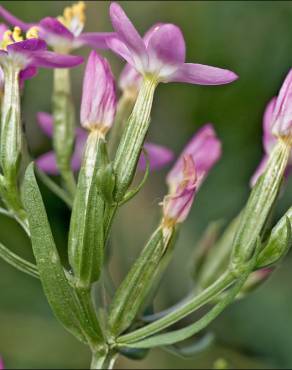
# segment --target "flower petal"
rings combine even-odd
[[[278,97],[273,97],[269,102],[266,107],[263,118],[263,143],[264,149],[266,153],[270,153],[275,144],[277,140],[275,136],[272,133],[272,127],[274,122],[273,119],[273,114],[277,98]]]
[[[150,164],[150,170],[158,170],[162,168],[172,161],[174,157],[174,153],[169,149],[163,146],[158,145],[153,143],[145,143],[144,146],[145,151],[146,150],[147,154]],[[146,167],[146,157],[144,153],[142,151],[138,164],[138,169],[141,171],[145,171]]]
[[[142,79],[142,75],[138,73],[136,69],[129,64],[127,63],[123,70],[122,71],[119,78],[119,87],[122,91],[134,89],[139,90]]]
[[[233,72],[229,70],[200,64],[185,63],[179,67],[177,71],[170,76],[167,81],[180,82],[184,82],[193,84],[204,85],[216,85],[227,84],[232,82],[239,77]]]
[[[290,69],[289,73],[288,73],[281,88],[275,104],[272,120],[273,120],[273,133],[276,135],[291,135],[292,127],[292,103],[291,105],[292,99],[292,69]]]
[[[74,44],[87,45],[93,47],[91,48],[108,49],[109,47],[107,41],[111,39],[115,36],[115,33],[111,32],[99,32],[101,33],[93,32],[89,32],[87,33],[83,33],[79,36],[78,36],[74,42]]]
[[[53,135],[53,116],[50,114],[46,112],[38,112],[37,115],[37,122],[41,129],[48,137],[52,137]]]
[[[38,69],[36,67],[32,66],[28,66],[28,67],[20,71],[19,76],[20,88],[23,88],[24,86],[24,81],[32,78],[36,76],[38,72]]]
[[[0,4],[0,16],[11,25],[20,27],[22,30],[26,31],[30,28],[36,24],[30,23],[26,23],[16,17],[8,11],[2,6]]]
[[[176,186],[182,179],[182,175],[184,164],[184,159],[186,155],[190,155],[194,161],[197,174],[201,184],[204,178],[210,170],[214,164],[218,161],[221,155],[221,145],[220,141],[217,137],[212,124],[206,124],[193,136],[183,151],[173,167],[169,173],[166,180],[168,185],[172,188]]]
[[[116,3],[112,3],[110,7],[110,15],[112,24],[115,31],[116,31],[122,42],[124,42],[127,47],[132,55],[137,69],[140,71],[146,66],[148,61],[146,49],[145,44],[143,40],[127,16],[121,7]]]
[[[108,46],[112,51],[120,56],[129,63],[132,67],[136,69],[135,64],[135,60],[134,62],[133,56],[125,44],[119,39],[115,37],[114,37],[106,41]]]
[[[150,72],[159,71],[159,77],[164,77],[173,74],[177,69],[178,65],[184,63],[186,50],[185,43],[181,30],[176,26],[172,24],[160,24],[153,28],[152,28],[146,36],[147,44],[147,49],[149,60],[149,68]]]
[[[28,54],[33,53],[47,49],[47,46],[46,42],[40,39],[36,38],[31,38],[33,39],[29,39],[11,44],[7,46],[7,51],[10,52],[14,52]]]
[[[59,174],[59,171],[57,166],[55,153],[52,151],[49,152],[44,154],[37,158],[36,161],[37,166],[44,172],[51,175],[55,175]]]
[[[0,26],[0,40],[4,39],[3,38],[4,32],[8,30],[8,27],[3,23],[1,23]]]
[[[106,132],[112,125],[116,110],[116,102],[115,83],[113,75],[111,71],[110,66],[106,59],[100,56],[94,51],[92,51],[89,56],[84,76],[82,98],[80,116],[80,121],[83,127],[89,129],[98,128]]]
[[[59,37],[66,38],[71,41],[74,37],[72,33],[60,22],[55,18],[51,17],[47,17],[42,19],[39,23],[41,34],[40,36],[44,38],[45,39],[49,37],[50,35],[54,35]]]
[[[58,54],[54,52],[48,51],[42,51],[33,55],[33,64],[38,67],[51,68],[69,68],[77,66],[83,63],[84,59],[80,56]]]

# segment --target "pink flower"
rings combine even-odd
[[[124,59],[142,75],[151,75],[160,82],[185,82],[194,84],[209,85],[217,85],[229,83],[237,79],[237,75],[229,70],[199,64],[185,63],[185,42],[180,29],[176,26],[172,24],[157,24],[150,30],[147,36],[143,40],[120,6],[116,3],[112,3],[110,7],[110,14],[112,25],[118,37],[111,38],[107,41],[108,45],[113,51]]]
[[[163,225],[171,228],[174,224],[183,222],[186,218],[190,210],[196,193],[208,173],[221,156],[221,144],[217,137],[211,124],[207,124],[201,128],[197,134],[192,138],[185,148],[168,175],[166,180],[169,187],[169,194],[163,199]]]
[[[259,178],[265,170],[267,162],[271,153],[279,138],[283,138],[291,136],[292,132],[292,68],[285,79],[278,96],[271,99],[265,110],[263,118],[263,141],[264,155],[250,182],[251,186],[254,186]],[[292,152],[286,172],[287,176],[291,170],[292,162]]]
[[[65,8],[64,13],[62,16],[55,18],[51,17],[47,17],[38,22],[32,23],[26,23],[13,15],[2,6],[0,6],[0,15],[11,25],[20,27],[22,30],[26,31],[33,27],[37,27],[41,38],[45,40],[47,44],[55,49],[65,51],[70,51],[85,45],[97,48],[107,49],[107,45],[106,41],[113,36],[113,33],[95,33],[97,32],[82,33],[85,21],[85,3],[81,1],[73,6]]]
[[[89,130],[98,129],[104,134],[111,128],[115,116],[117,103],[116,100],[115,81],[109,64],[106,59],[100,56],[94,51],[92,51],[89,56],[85,71],[83,82],[83,88],[80,117],[82,126]]]

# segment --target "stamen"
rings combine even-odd
[[[15,26],[12,34],[12,37],[14,41],[14,42],[18,42],[23,41],[22,31],[19,27],[16,26],[16,28]]]
[[[27,30],[26,37],[27,39],[38,38],[39,36],[39,28],[36,26],[31,27],[28,31]]]
[[[66,7],[63,12],[62,16],[57,17],[57,20],[61,23],[68,29],[76,36],[78,36],[82,30],[83,29],[86,17],[85,16],[85,10],[86,6],[84,2],[82,1],[81,1],[69,7]]]

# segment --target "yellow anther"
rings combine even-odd
[[[38,38],[39,34],[39,28],[36,26],[31,27],[28,31],[27,30],[26,37],[27,39]]]
[[[14,42],[18,42],[23,41],[22,31],[19,27],[14,27],[14,31],[13,29],[12,35]]]
[[[66,21],[71,21],[71,20],[73,16],[73,11],[71,7],[67,7],[64,9],[63,16]]]
[[[1,43],[1,49],[6,50],[7,46],[14,43],[13,39],[12,32],[11,30],[8,30],[4,32],[3,37]]]

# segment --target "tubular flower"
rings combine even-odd
[[[164,199],[162,203],[163,207],[163,227],[167,229],[172,228],[175,224],[183,222],[186,218],[190,210],[196,193],[205,178],[212,167],[218,160],[221,154],[221,144],[217,137],[211,124],[203,126],[187,145],[168,175],[166,180],[169,187],[169,193]]]
[[[109,47],[117,54],[124,59],[141,74],[153,77],[158,82],[183,82],[204,85],[217,85],[229,83],[237,79],[237,75],[229,70],[199,64],[185,63],[185,42],[181,31],[176,25],[160,23],[154,26],[143,39],[141,37],[129,19],[120,6],[116,3],[112,3],[110,7],[110,14],[113,27],[116,32],[117,37],[110,38],[107,42]]]
[[[116,101],[115,81],[109,64],[106,59],[100,56],[93,50],[90,54],[85,71],[83,83],[83,89],[80,115],[81,125],[88,130],[98,130],[104,136],[112,126],[115,115],[117,102]]]
[[[145,143],[144,147],[147,153],[147,156],[150,163],[150,170],[158,170],[165,166],[172,161],[174,156],[172,151],[165,147],[151,143]],[[75,149],[72,158],[71,164],[73,171],[77,172],[80,168],[86,141],[88,135],[86,131],[79,126],[76,130],[76,134]],[[55,154],[52,150],[36,158],[36,163],[39,168],[46,173],[52,175],[59,175],[59,170],[57,166]],[[38,112],[37,117],[37,123],[46,136],[52,139],[53,133],[53,117],[49,113],[43,112]],[[146,159],[144,154],[142,152],[138,167],[139,171],[145,171],[146,165]]]
[[[254,186],[259,178],[265,170],[269,157],[274,147],[277,143],[278,139],[291,141],[292,133],[292,111],[291,107],[292,93],[292,69],[291,69],[285,79],[278,96],[271,99],[265,110],[263,118],[263,141],[264,155],[250,182],[251,186]],[[286,176],[290,173],[292,166],[292,151],[286,171]]]
[[[36,23],[26,23],[16,17],[9,12],[2,6],[0,6],[0,15],[9,23],[15,26],[17,26],[26,31],[33,27],[33,32],[38,31],[41,38],[45,40],[49,46],[53,47],[54,49],[63,53],[67,53],[75,49],[85,45],[98,48],[107,48],[106,40],[112,37],[113,33],[95,33],[91,32],[87,33],[82,33],[85,22],[85,3],[81,1],[71,6],[64,9],[63,15],[56,18],[51,17],[47,17]]]
[[[19,27],[15,27],[13,31],[7,30],[3,33],[2,39],[0,43],[0,63],[5,73],[5,69],[11,65],[19,71],[20,71],[20,78],[25,79],[32,78],[37,72],[37,68],[41,67],[48,68],[65,68],[77,66],[83,62],[83,58],[78,56],[70,56],[58,54],[47,50],[47,44],[42,40],[38,39],[35,34],[31,39],[31,35],[29,31],[27,33],[27,37],[25,40],[21,33],[21,29]]]

